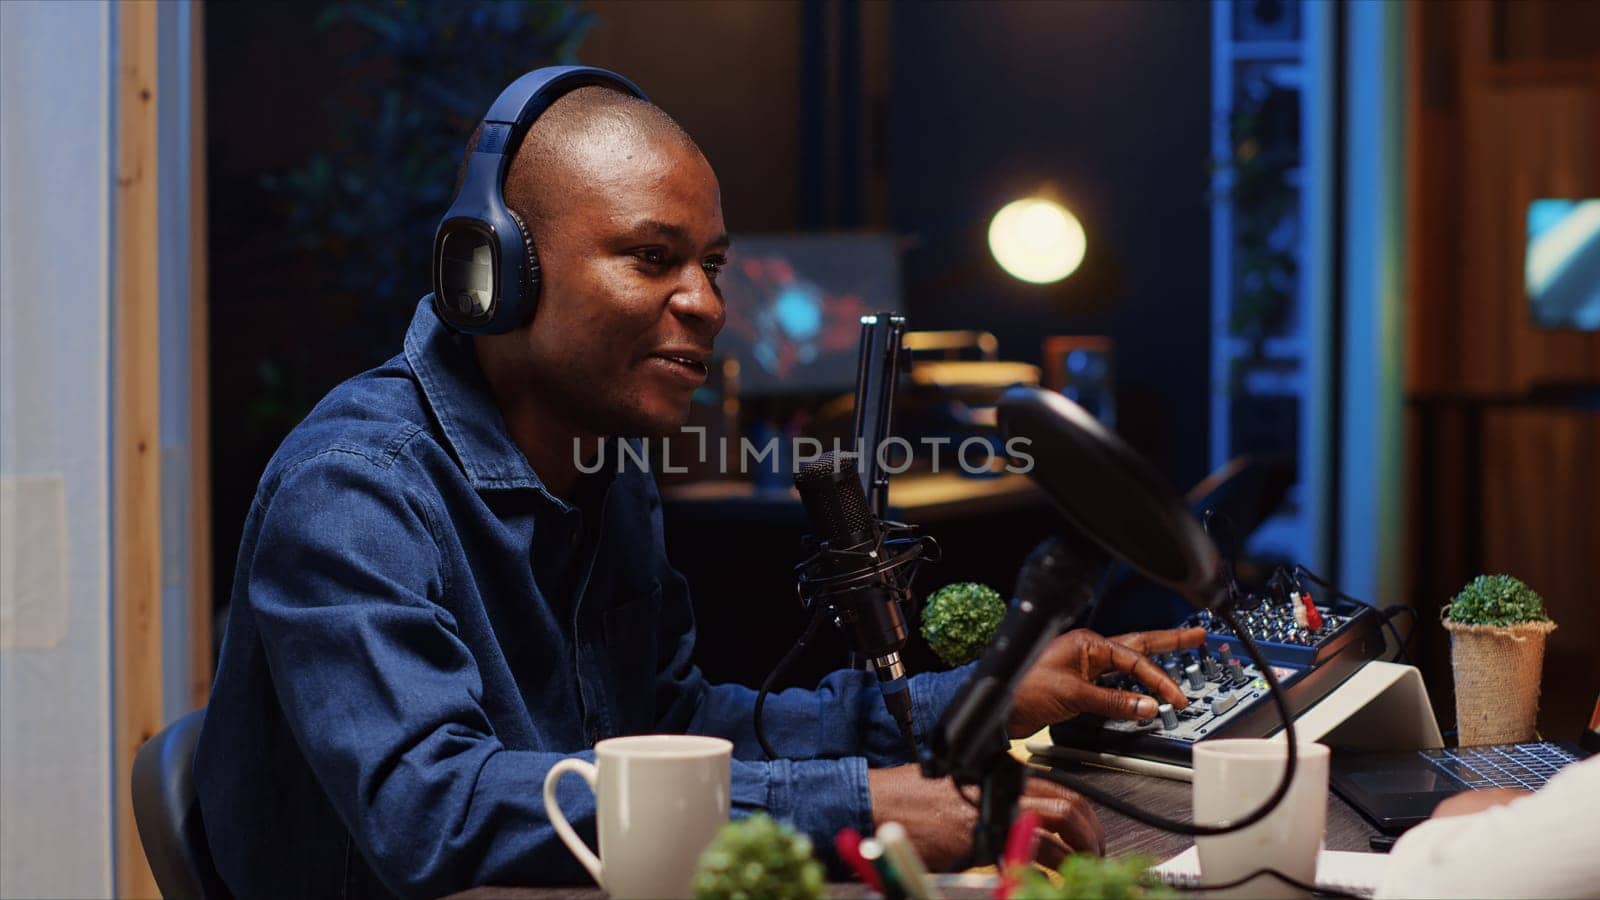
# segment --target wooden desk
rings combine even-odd
[[[1189,783],[1085,766],[1074,766],[1068,769],[1124,800],[1167,815],[1187,818],[1191,812]],[[1107,838],[1107,853],[1111,855],[1140,852],[1162,861],[1186,849],[1192,842],[1192,838],[1161,832],[1105,809],[1096,807]],[[1329,792],[1325,845],[1328,850],[1369,852],[1369,838],[1379,833],[1352,808],[1336,795]],[[457,895],[462,900],[596,900],[605,896],[597,887],[509,888],[491,887],[479,888]],[[843,898],[864,898],[872,895],[859,884],[834,885],[829,896]]]

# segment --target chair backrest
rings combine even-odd
[[[204,707],[180,717],[150,739],[137,752],[132,769],[131,790],[136,823],[149,865],[165,900],[202,900],[231,896],[213,867],[192,774],[195,748],[204,719]]]

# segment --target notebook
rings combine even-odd
[[[1370,897],[1375,895],[1380,884],[1389,858],[1387,854],[1322,850],[1319,856],[1316,877],[1317,887]],[[1176,887],[1193,888],[1201,885],[1198,851],[1194,845],[1186,850],[1149,870],[1163,882]]]

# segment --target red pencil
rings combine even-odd
[[[853,828],[847,827],[840,830],[836,836],[836,849],[840,856],[851,868],[864,883],[879,893],[884,894],[884,886],[875,867],[860,855],[861,835]]]
[[[1000,882],[995,895],[996,900],[1007,900],[1017,881],[1017,870],[1028,865],[1031,861],[1037,844],[1037,833],[1042,821],[1041,817],[1031,809],[1020,813],[1014,821],[1009,833],[1000,871]]]

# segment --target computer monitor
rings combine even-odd
[[[1565,199],[1544,198],[1531,201],[1528,210],[1528,235],[1525,262],[1525,285],[1533,321],[1541,327],[1600,331],[1600,199]]]
[[[746,396],[840,393],[854,390],[862,314],[901,310],[898,240],[893,236],[877,234],[820,234],[812,235],[734,235],[729,264],[720,278],[728,320],[716,343],[718,354],[735,357],[740,364],[739,391]]]

